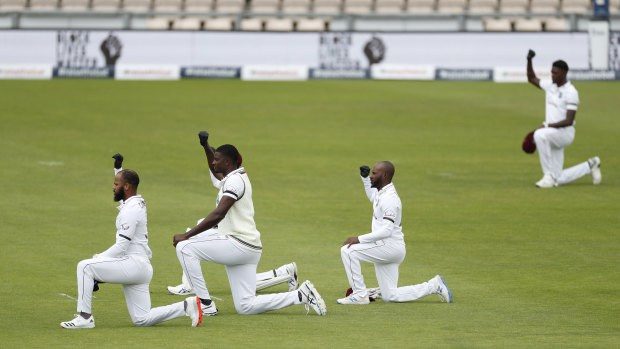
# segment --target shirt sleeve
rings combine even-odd
[[[580,104],[578,93],[576,90],[571,90],[573,91],[568,92],[566,98],[566,109],[569,110],[577,110],[578,106],[579,102]]]
[[[368,243],[384,239],[390,237],[395,229],[397,228],[396,224],[396,220],[397,210],[399,209],[396,205],[389,203],[382,209],[382,217],[377,229],[372,231],[371,233],[365,234],[358,237],[360,243]]]
[[[548,79],[540,79],[539,84],[540,88],[546,91],[547,91],[551,88],[553,84],[552,80]]]
[[[209,171],[213,186],[217,189],[220,189],[222,186],[222,184],[220,180],[216,178],[214,174],[210,171]]]
[[[100,254],[100,256],[109,257],[119,257],[124,255],[128,248],[135,234],[138,222],[139,212],[137,209],[127,209],[120,213],[117,222],[116,243],[105,251]]]
[[[360,176],[362,180],[366,194],[369,200],[372,202],[374,201],[374,197],[378,191],[376,188],[372,188],[371,186],[371,182],[369,176],[368,177],[364,177]]]
[[[238,175],[235,175],[227,179],[222,189],[223,195],[231,197],[235,200],[239,200],[243,196],[245,192],[245,184],[242,178]]]

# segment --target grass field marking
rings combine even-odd
[[[46,161],[40,160],[39,159],[38,164],[48,166],[60,166],[64,165],[64,162],[58,161]]]
[[[67,294],[63,293],[57,293],[57,295],[61,296],[74,300],[76,303],[78,300],[78,299]],[[92,298],[96,298],[97,297],[93,295]]]

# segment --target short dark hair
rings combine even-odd
[[[124,182],[128,183],[135,187],[137,190],[140,181],[139,178],[138,174],[134,171],[129,169],[125,169],[121,171],[120,170],[121,178],[122,178]]]
[[[216,151],[220,153],[224,156],[232,160],[234,164],[238,165],[239,163],[239,153],[236,147],[232,145],[228,144],[226,144],[217,148]]]
[[[569,70],[568,64],[563,60],[558,60],[554,62],[553,62],[552,66],[555,67],[556,67],[566,72],[570,71]]]

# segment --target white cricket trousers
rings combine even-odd
[[[363,296],[367,293],[361,268],[361,262],[369,262],[374,264],[377,278],[381,292],[382,298],[385,302],[403,302],[412,301],[423,297],[432,294],[431,286],[427,281],[420,284],[400,287],[397,286],[399,275],[399,266],[405,258],[406,250],[404,241],[387,239],[369,243],[363,243],[346,246],[341,247],[341,256],[350,285],[355,293]]]
[[[302,304],[298,296],[298,291],[256,296],[256,275],[257,265],[261,256],[261,251],[251,251],[240,246],[230,238],[212,234],[199,234],[187,240],[178,243],[176,247],[177,255],[184,272],[192,288],[200,299],[211,299],[199,264],[202,260],[224,265],[226,270],[236,311],[240,314],[257,314],[297,304]]]
[[[575,128],[572,126],[560,128],[541,128],[536,130],[534,134],[534,141],[538,151],[543,174],[550,174],[556,181],[560,185],[566,184],[591,173],[590,167],[586,161],[575,166],[563,170],[564,158],[564,148],[568,146],[573,142],[575,135]]]
[[[131,255],[119,258],[99,257],[80,261],[77,266],[78,300],[77,312],[93,313],[91,309],[94,280],[114,284],[121,284],[124,292],[128,310],[133,323],[138,326],[150,326],[179,317],[185,316],[184,303],[180,302],[166,306],[159,307],[151,309],[151,301],[149,291],[149,284],[152,278],[153,270],[149,260],[146,256]]]

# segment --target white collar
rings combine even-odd
[[[142,199],[141,195],[139,194],[137,194],[131,197],[126,200],[121,200],[119,206],[117,208],[119,211],[131,200],[135,198],[138,199]]]
[[[392,182],[382,188],[379,192],[380,194],[394,189],[394,185]]]
[[[223,182],[231,176],[235,174],[245,172],[244,167],[241,167],[231,172],[222,179]]]

